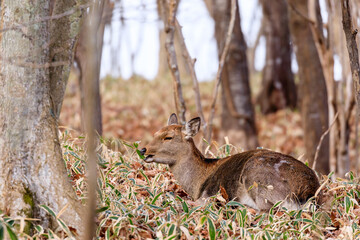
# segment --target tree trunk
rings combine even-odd
[[[295,86],[293,74],[291,70],[291,58],[290,35],[288,25],[287,5],[285,0],[277,0],[273,1],[261,0],[262,4],[264,21],[264,29],[266,41],[266,58],[265,65],[263,70],[262,87],[261,91],[257,98],[260,105],[261,111],[265,114],[275,112],[280,109],[287,107],[295,108],[297,101],[296,86]]]
[[[314,160],[317,146],[321,136],[328,128],[328,114],[327,95],[325,81],[323,71],[309,24],[308,20],[298,13],[308,14],[307,1],[299,0],[288,0],[289,6],[288,6],[290,30],[299,68],[299,77],[300,81],[299,88],[299,94],[301,101],[301,107],[302,121],[304,133],[304,139],[306,151],[306,155],[311,167]],[[319,157],[316,164],[315,169],[323,174],[329,174],[329,138],[326,136],[319,150]]]
[[[251,149],[258,146],[257,135],[255,123],[254,109],[251,100],[251,93],[249,83],[249,75],[246,54],[247,47],[245,41],[241,28],[239,10],[236,14],[235,24],[229,49],[229,53],[221,76],[222,82],[222,111],[221,120],[222,130],[231,138],[236,138],[241,146],[246,149]],[[215,35],[217,44],[219,60],[224,47],[226,34],[230,19],[231,12],[230,1],[212,0],[211,14],[215,22]],[[247,119],[236,117],[234,112],[247,116]]]
[[[358,112],[360,112],[360,70],[359,55],[358,48],[356,40],[357,31],[354,27],[352,22],[351,11],[350,7],[349,0],[342,0],[341,3],[342,12],[343,20],[342,18],[343,27],[346,39],[347,47],[349,56],[352,75],[353,82],[354,86],[355,96]]]
[[[80,12],[76,12],[68,17],[64,17],[52,22],[46,21],[39,21],[39,19],[50,16],[49,2],[44,0],[25,1],[21,0],[4,0],[1,4],[1,23],[4,28],[13,27],[15,23],[32,23],[23,27],[3,32],[1,36],[1,43],[0,106],[0,209],[12,217],[20,216],[40,219],[42,227],[54,227],[55,219],[39,208],[40,203],[46,205],[56,212],[67,206],[61,217],[68,225],[77,228],[78,232],[82,233],[83,208],[76,196],[68,178],[62,157],[57,128],[58,115],[71,63],[73,44],[78,32]],[[76,1],[71,0],[56,3],[53,14],[62,13],[77,5]],[[63,43],[50,33],[52,28],[62,39]],[[59,91],[55,93],[55,87]]]
[[[87,67],[87,61],[86,57],[87,47],[85,43],[87,36],[83,28],[82,27],[80,34],[79,40],[76,48],[75,55],[75,60],[78,66],[79,72],[79,82],[80,90],[81,106],[82,130],[84,131],[85,116],[84,111],[86,105],[84,101],[85,97],[85,88],[84,83],[86,82],[84,78],[88,70]],[[96,74],[100,77],[100,66],[102,55],[103,40],[105,25],[110,23],[112,14],[113,5],[111,5],[109,0],[102,1],[103,6],[100,7],[100,13],[102,16],[97,24],[98,28],[96,38],[97,52],[99,53],[97,56]],[[100,86],[99,77],[94,78],[92,83],[95,90],[94,96],[96,101],[95,102],[95,114],[94,116],[96,120],[95,124],[97,133],[102,136],[102,114],[101,105]]]

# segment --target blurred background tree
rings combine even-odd
[[[358,135],[351,76],[339,2],[328,0],[289,1],[277,0],[273,2],[263,1],[245,1],[239,0],[237,6],[235,24],[228,52],[220,80],[221,86],[221,100],[215,107],[213,139],[222,142],[225,136],[232,143],[245,149],[251,149],[260,146],[276,149],[298,156],[303,156],[303,161],[307,161],[323,174],[333,171],[342,176],[351,169],[357,168],[358,164],[357,141]],[[107,113],[103,116],[97,114],[98,122],[105,121],[103,126],[99,125],[99,132],[104,129],[103,136],[115,136],[133,141],[144,138],[161,125],[162,116],[166,117],[165,113],[176,111],[176,104],[168,95],[172,95],[169,68],[166,59],[166,20],[161,13],[164,4],[171,4],[171,1],[144,1],[134,2],[123,0],[116,0],[107,2],[111,7],[104,12],[103,21],[105,28],[101,76],[106,79],[113,77],[131,78],[128,82],[129,95],[111,97],[106,92],[110,90],[123,91],[113,82],[104,81],[103,90],[99,89],[103,94],[102,106]],[[195,96],[200,97],[205,115],[211,111],[210,98],[218,62],[223,51],[230,18],[230,1],[202,0],[190,2],[183,0],[176,1],[179,5],[175,15],[179,21],[185,45],[189,51],[191,64],[195,67],[196,79],[200,79],[200,90],[193,92],[191,88],[191,75],[178,31],[174,32],[174,45],[183,95],[187,107],[186,116],[201,115],[195,107]],[[356,27],[359,19],[358,2],[350,0],[350,13]],[[76,121],[69,125],[78,129],[81,117],[66,116],[68,111],[64,110],[64,123],[69,124],[70,118]],[[168,102],[161,105],[152,102],[152,91]],[[149,98],[145,103],[136,104],[142,97]],[[204,130],[209,123],[205,116]],[[148,82],[138,75],[154,80]],[[278,124],[285,120],[283,130]]]

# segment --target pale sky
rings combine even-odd
[[[127,79],[134,73],[141,75],[148,79],[152,79],[156,76],[158,69],[159,41],[159,31],[162,27],[162,22],[158,20],[156,5],[156,0],[122,0],[120,4],[116,5],[111,26],[105,29],[101,71],[101,78],[108,74],[116,77],[120,76]],[[198,78],[201,81],[214,79],[217,71],[218,65],[216,43],[214,36],[214,23],[212,19],[209,15],[205,6],[203,0],[181,0],[180,3],[177,16],[182,29],[186,44],[192,58],[196,58],[195,70]],[[254,42],[259,28],[262,15],[262,11],[258,4],[258,0],[239,0],[239,4],[242,29],[248,46],[252,46]],[[265,59],[265,39],[262,38],[255,56],[255,68],[260,71],[263,67]],[[339,79],[341,75],[341,67],[335,66],[335,78]],[[294,56],[292,70],[297,72],[297,65]],[[327,20],[327,14],[323,11],[322,13],[324,20]],[[340,65],[338,60],[335,59],[335,65]],[[323,4],[324,0],[320,0],[323,9]]]

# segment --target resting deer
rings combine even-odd
[[[179,125],[176,114],[172,114],[168,121],[168,126],[164,127],[154,134],[154,139],[140,152],[147,157],[143,160],[148,163],[154,162],[169,165],[170,169],[182,187],[195,199],[202,199],[214,195],[219,191],[220,187],[224,188],[230,200],[234,200],[258,210],[266,210],[271,208],[276,202],[284,200],[283,206],[292,209],[296,209],[314,195],[319,187],[319,182],[315,174],[311,169],[301,162],[290,156],[268,150],[260,149],[243,152],[235,155],[219,159],[213,159],[205,158],[195,145],[192,137],[196,135],[200,128],[200,118],[194,118],[188,122],[183,126]]]

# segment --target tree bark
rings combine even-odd
[[[251,93],[249,83],[249,74],[246,53],[247,48],[241,28],[239,11],[236,12],[235,24],[229,49],[229,53],[221,76],[222,82],[222,105],[221,128],[230,138],[235,137],[241,141],[238,143],[246,149],[251,149],[258,146],[254,109],[251,100]],[[212,6],[209,10],[215,22],[215,36],[217,44],[219,59],[224,47],[226,34],[230,18],[231,12],[230,1],[212,0]],[[245,118],[236,117],[237,113],[247,117]]]
[[[321,137],[322,133],[328,129],[328,114],[327,95],[325,81],[323,71],[309,24],[308,20],[299,14],[299,12],[307,16],[308,10],[307,5],[307,1],[301,0],[288,0],[289,5],[288,7],[290,30],[293,43],[299,68],[299,77],[300,81],[299,88],[299,95],[301,99],[301,111],[304,134],[304,139],[306,151],[306,157],[312,167],[317,146]],[[329,140],[326,136],[319,151],[319,157],[315,169],[323,174],[329,174]]]
[[[358,47],[356,41],[356,37],[358,30],[353,27],[352,19],[350,9],[349,0],[341,0],[342,15],[343,19],[342,18],[343,27],[346,39],[347,47],[350,61],[350,65],[351,69],[355,93],[355,97],[357,105],[358,112],[360,112],[360,71],[359,56]]]
[[[51,31],[50,42],[51,46],[50,51],[50,62],[64,62],[64,64],[62,65],[50,68],[50,82],[51,96],[54,114],[59,118],[60,113],[67,82],[73,60],[74,53],[73,49],[78,39],[79,32],[81,11],[77,11],[69,17],[64,17],[50,21],[50,33]],[[57,14],[61,14],[72,9],[81,3],[79,0],[65,0],[61,1],[53,1],[53,5],[50,9],[53,15]]]
[[[266,59],[263,71],[262,88],[256,100],[259,102],[262,113],[266,114],[275,112],[286,107],[295,108],[297,101],[296,86],[295,86],[293,74],[291,68],[291,58],[290,35],[288,25],[287,5],[285,0],[278,0],[272,1],[262,0],[263,15],[264,21],[264,30],[266,41]]]
[[[78,43],[76,47],[75,56],[75,60],[77,64],[79,71],[79,81],[80,91],[81,107],[82,129],[84,132],[85,115],[84,110],[86,106],[84,99],[85,99],[86,86],[84,84],[86,81],[85,76],[87,71],[89,70],[87,64],[87,51],[89,51],[88,47],[85,43],[88,36],[82,27]],[[97,54],[96,74],[100,77],[100,66],[102,55],[103,39],[105,26],[109,23],[112,15],[112,11],[113,5],[111,5],[109,0],[103,0],[101,4],[99,13],[102,17],[98,19],[97,25],[96,42],[97,52],[100,54]],[[96,121],[95,124],[97,133],[101,136],[103,131],[102,130],[102,114],[101,105],[100,86],[99,77],[95,78],[91,78],[94,80],[91,83],[95,90],[94,94],[95,100],[95,114],[94,116]]]
[[[83,208],[77,198],[68,178],[62,157],[57,128],[58,114],[60,107],[72,57],[73,43],[77,33],[80,15],[77,11],[73,14],[51,23],[47,20],[39,21],[39,19],[50,16],[49,1],[41,0],[28,1],[20,0],[3,0],[1,4],[1,25],[6,28],[16,23],[30,23],[21,28],[2,32],[0,42],[1,60],[0,89],[0,190],[0,209],[12,217],[20,216],[40,219],[43,227],[54,227],[55,221],[52,217],[39,208],[40,203],[46,205],[56,212],[67,206],[61,217],[68,225],[77,229],[79,233],[83,232],[82,226],[83,218]],[[63,12],[68,8],[76,6],[77,1],[66,1],[67,5],[59,1],[52,13]],[[52,31],[61,31],[62,43],[53,38]],[[51,66],[62,65],[56,69]],[[60,53],[55,50],[64,51]],[[55,92],[56,88],[60,92]]]

